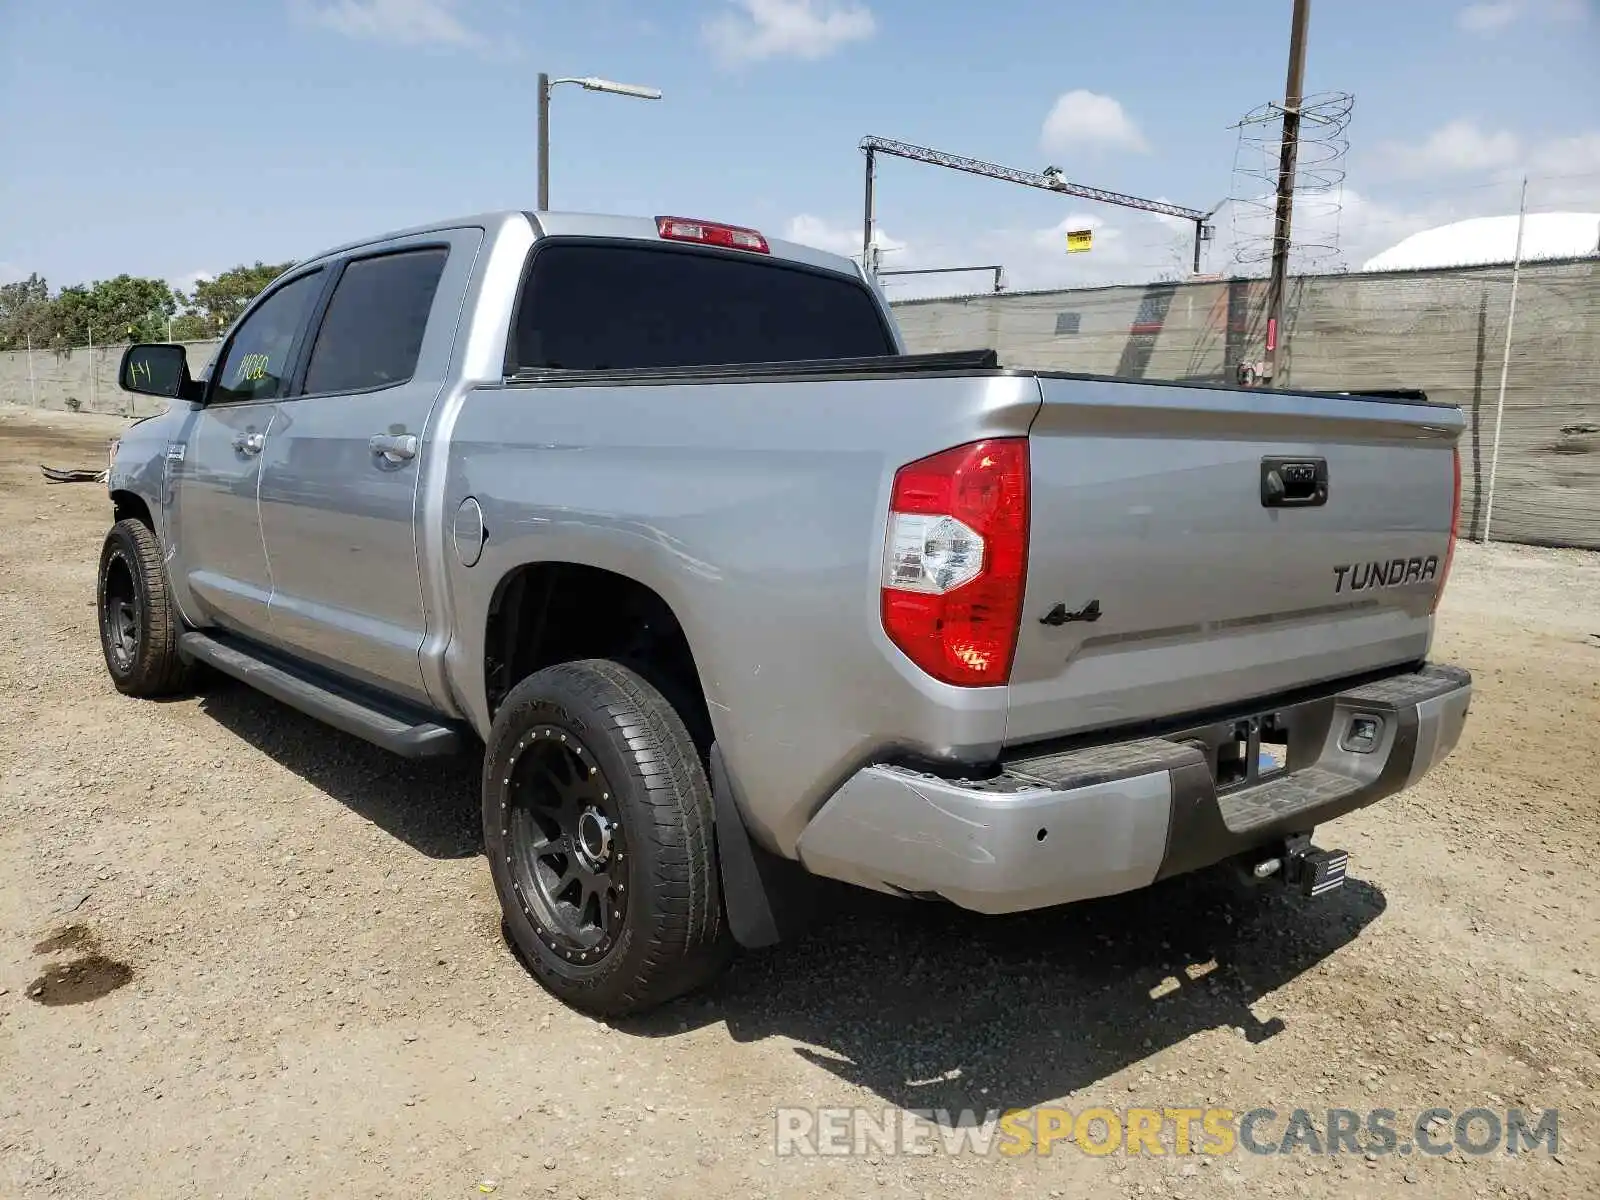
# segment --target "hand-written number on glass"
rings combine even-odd
[[[236,375],[236,383],[259,380],[267,377],[269,364],[269,356],[265,354],[247,354],[240,360]]]

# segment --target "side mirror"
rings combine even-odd
[[[167,398],[198,399],[199,388],[190,378],[185,348],[175,344],[134,344],[124,352],[119,371],[119,386],[130,392]]]

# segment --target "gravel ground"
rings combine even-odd
[[[1600,1196],[1599,903],[1589,861],[1600,838],[1600,557],[1506,546],[1460,548],[1435,652],[1476,672],[1475,707],[1458,753],[1413,791],[1335,823],[1318,840],[1352,850],[1352,882],[1314,905],[1206,875],[1067,910],[996,920],[864,895],[801,943],[743,957],[713,991],[620,1027],[592,1021],[552,1002],[505,949],[475,827],[475,763],[405,764],[226,682],[170,704],[124,700],[106,682],[94,628],[94,568],[109,509],[99,485],[45,485],[37,465],[97,465],[116,420],[0,409],[0,1097],[0,1196],[357,1196],[1319,1196]],[[1066,1143],[1043,1155],[778,1157],[773,1114],[781,1105],[983,1109],[1047,1104],[1305,1110],[1393,1108],[1403,1128],[1426,1108],[1560,1108],[1560,1155],[1090,1156]]]

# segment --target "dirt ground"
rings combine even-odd
[[[713,991],[615,1028],[556,1005],[505,949],[476,830],[475,762],[408,765],[227,682],[170,704],[124,700],[107,683],[96,638],[93,571],[110,510],[100,484],[46,485],[37,465],[97,465],[116,420],[0,409],[0,1176],[2,1197],[260,1197],[1305,1196],[1600,1196],[1600,905],[1589,861],[1600,839],[1600,556],[1499,546],[1460,548],[1435,654],[1473,669],[1478,687],[1462,747],[1416,790],[1335,823],[1318,840],[1352,851],[1352,883],[1314,904],[1204,876],[1065,910],[999,920],[868,896],[802,942],[743,957]],[[774,1112],[788,1106],[981,1109],[1050,1105],[1271,1108],[1281,1116],[1258,1140],[1276,1141],[1292,1108],[1395,1109],[1402,1131],[1425,1108],[1559,1109],[1560,1154],[1093,1156],[1062,1142],[1050,1154],[778,1156]]]

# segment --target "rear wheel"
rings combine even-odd
[[[191,682],[192,668],[181,659],[177,646],[183,625],[170,595],[159,540],[149,527],[134,518],[116,522],[103,543],[98,576],[97,599],[102,647],[109,674],[118,691],[138,697],[158,697],[185,690]]]
[[[526,678],[509,693],[496,715],[485,757],[483,807],[485,842],[508,935],[540,981],[563,1001],[599,1015],[641,1012],[701,985],[721,969],[731,948],[722,910],[715,854],[710,788],[696,748],[682,718],[658,690],[633,670],[607,659],[553,665]]]

